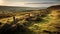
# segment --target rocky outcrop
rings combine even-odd
[[[54,9],[60,9],[60,5],[56,5],[46,8],[49,9],[54,10],[52,9],[56,10]]]

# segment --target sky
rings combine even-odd
[[[0,6],[16,6],[29,7],[48,7],[54,5],[60,5],[60,0],[0,0]]]

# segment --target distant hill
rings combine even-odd
[[[0,11],[5,11],[3,10],[8,11],[15,11],[18,10],[16,11],[25,10],[29,7],[21,7],[9,6],[0,6]]]
[[[20,11],[31,10],[41,9],[45,9],[47,7],[24,7],[12,6],[0,6],[0,11]]]
[[[53,9],[51,10],[56,9],[60,9],[60,5],[56,5],[46,8],[49,9]]]
[[[15,15],[15,13],[19,12],[23,12],[33,10],[40,9],[38,10],[45,8],[43,7],[24,7],[12,6],[0,6],[0,18],[7,17],[12,17],[10,16]]]

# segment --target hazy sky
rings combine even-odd
[[[31,7],[47,7],[53,5],[60,5],[60,0],[0,0],[0,5],[13,6],[18,6]]]

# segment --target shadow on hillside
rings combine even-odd
[[[13,25],[15,24],[10,24],[10,25],[6,23],[0,30],[0,34],[33,34],[34,32],[30,30],[26,27],[22,26],[24,25],[16,24],[16,25],[12,27],[12,25]]]

